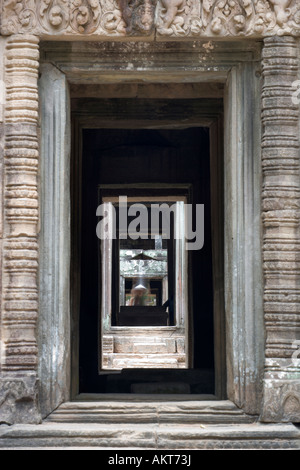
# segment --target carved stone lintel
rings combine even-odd
[[[261,37],[286,34],[295,35],[300,35],[300,12],[298,0],[156,0],[27,0],[4,0],[2,15],[2,34],[6,35],[29,32],[42,37],[61,35],[93,35],[105,37],[141,37],[150,36],[154,39],[154,29],[156,29],[159,37],[165,38],[200,37]]]
[[[154,0],[100,0],[38,0],[35,5],[31,0],[6,0],[4,3],[2,25],[2,34],[7,35],[28,31],[39,36],[59,35],[63,34],[70,35],[82,35],[113,36],[146,36],[153,33],[155,7]]]
[[[263,132],[262,145],[263,185],[263,263],[265,284],[264,289],[264,313],[266,333],[264,399],[262,417],[264,421],[300,421],[300,376],[299,372],[300,338],[300,277],[299,273],[300,245],[300,195],[299,191],[300,171],[299,138],[299,106],[293,98],[294,89],[293,84],[298,79],[298,56],[297,43],[292,37],[265,38],[263,52],[263,69],[262,114]],[[283,12],[278,9],[278,15]]]
[[[241,0],[205,0],[198,2],[191,0],[162,0],[158,5],[158,33],[162,35],[177,36],[192,36],[223,37],[230,36],[234,37],[253,36],[266,36],[280,34],[294,34],[296,35],[300,33],[300,20],[299,7],[296,1],[292,0]]]

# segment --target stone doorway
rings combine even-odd
[[[209,128],[172,123],[163,128],[150,124],[157,111],[167,105],[175,120],[178,102],[144,101],[142,113],[149,122],[139,129],[134,118],[136,105],[120,99],[118,103],[102,100],[102,113],[114,106],[118,109],[127,109],[127,129],[82,129],[82,190],[80,251],[81,279],[79,338],[79,393],[193,393],[213,396],[215,392],[214,349],[213,263],[212,256],[212,234],[209,135]],[[197,250],[179,252],[179,247],[164,246],[165,250],[157,251],[156,256],[167,251],[168,281],[168,292],[165,299],[157,300],[156,309],[170,297],[175,299],[174,319],[167,310],[167,322],[158,326],[155,322],[142,326],[140,317],[135,318],[136,325],[132,327],[132,317],[124,323],[123,318],[126,307],[119,298],[120,284],[117,279],[122,279],[122,266],[117,265],[118,253],[114,247],[118,241],[101,247],[95,231],[97,206],[102,200],[115,201],[117,194],[122,194],[134,201],[156,200],[163,202],[184,198],[195,208],[197,204],[203,204],[205,209],[204,232],[204,246]],[[150,273],[138,282],[149,282],[148,290],[153,297],[161,280],[161,273]],[[136,264],[134,277],[127,266],[125,288],[137,279]],[[154,254],[150,238],[142,240],[146,255]],[[106,278],[109,264],[111,272],[110,281]],[[180,257],[186,259],[178,265]]]
[[[147,71],[124,71],[116,66],[115,56],[107,55],[105,68],[101,58],[106,49],[99,51],[99,44],[71,44],[47,43],[43,44],[40,88],[41,104],[41,221],[39,274],[41,311],[40,328],[40,366],[42,415],[46,416],[62,402],[79,397],[79,307],[80,295],[79,236],[82,165],[82,138],[84,129],[100,129],[112,126],[103,112],[103,99],[128,98],[128,106],[115,115],[114,128],[125,129],[129,103],[141,103],[141,98],[152,101],[164,97],[169,104],[178,99],[177,114],[169,113],[168,120],[160,113],[151,123],[152,127],[163,128],[177,123],[177,127],[208,127],[210,136],[210,160],[215,172],[211,180],[213,235],[225,233],[212,244],[214,311],[214,343],[215,397],[228,398],[247,412],[259,413],[261,390],[263,322],[260,292],[253,291],[251,282],[243,283],[246,271],[248,279],[260,280],[260,228],[259,221],[260,179],[254,175],[260,175],[259,147],[260,143],[260,108],[255,100],[260,84],[255,65],[260,56],[260,47],[248,41],[233,53],[230,43],[223,43],[218,46],[217,57],[213,53],[197,66],[202,46],[189,44],[169,44],[165,67],[161,68],[161,51],[159,45],[141,47],[147,54],[152,53],[154,60]],[[183,74],[177,67],[178,59],[185,63],[187,56],[188,60]],[[144,125],[139,109],[135,107],[135,120]],[[94,61],[93,73],[86,69],[92,56]],[[72,136],[72,158],[69,160],[70,138]],[[245,378],[244,369],[255,371]],[[221,212],[214,212],[215,208],[224,208],[224,218]],[[70,273],[68,267],[71,259],[72,263]],[[131,51],[125,60],[130,61]],[[115,49],[121,53],[121,45]],[[239,138],[243,131],[243,143]],[[73,292],[70,301],[67,294]],[[73,241],[69,246],[70,233]],[[226,337],[225,332],[225,313],[226,309]],[[49,239],[49,230],[54,234]],[[255,343],[248,340],[255,337]]]
[[[69,273],[69,261],[74,258],[70,243],[70,234],[79,233],[70,228],[70,174],[80,174],[69,160],[70,136],[81,138],[75,127],[88,128],[87,121],[102,120],[99,108],[73,104],[79,98],[97,98],[110,84],[121,85],[117,93],[124,97],[124,89],[134,97],[141,92],[140,85],[171,85],[174,99],[174,84],[197,84],[191,98],[224,98],[224,190],[218,203],[224,202],[224,221],[219,221],[224,228],[224,275],[218,289],[214,289],[214,305],[225,305],[226,321],[226,346],[214,350],[226,359],[226,379],[227,387],[226,396],[247,413],[259,414],[262,421],[299,421],[299,375],[295,361],[298,333],[298,290],[299,191],[299,109],[294,87],[299,77],[299,28],[294,21],[297,1],[293,0],[289,9],[265,1],[265,12],[253,5],[244,12],[242,2],[235,2],[243,14],[222,15],[218,8],[196,12],[177,10],[168,25],[164,25],[160,2],[152,12],[153,26],[141,37],[135,22],[128,29],[102,28],[107,12],[96,9],[92,18],[76,18],[72,5],[57,9],[58,17],[53,21],[50,10],[31,9],[24,23],[24,8],[15,9],[10,3],[3,6],[1,50],[5,88],[1,103],[3,123],[3,209],[1,347],[1,388],[6,392],[0,409],[5,422],[36,422],[78,393],[78,336],[76,299],[69,297],[70,287],[76,288],[77,268]],[[211,131],[223,125],[219,114],[210,106],[201,112]],[[222,334],[225,322],[215,322],[215,330]],[[73,111],[73,133],[69,128],[71,106]],[[37,92],[40,75],[40,100]]]

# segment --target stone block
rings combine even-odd
[[[27,376],[19,377],[12,374],[0,379],[0,423],[12,424],[19,423],[24,423],[37,424],[41,422],[41,417],[38,402],[38,383],[35,374],[28,374]]]
[[[177,337],[176,342],[177,353],[182,354],[186,353],[185,352],[185,343],[184,338],[178,338]]]
[[[111,335],[103,335],[102,340],[102,352],[103,354],[107,354],[114,353],[114,337]]]

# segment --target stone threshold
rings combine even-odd
[[[15,425],[11,426],[5,425],[0,425],[0,449],[5,450],[42,449],[46,450],[73,449],[110,449],[129,450],[133,449],[146,450],[160,449],[209,450],[220,450],[224,449],[249,450],[265,449],[274,450],[278,449],[299,450],[300,446],[300,429],[291,424],[264,424],[260,423],[244,424],[218,425],[184,424],[177,425],[143,424],[111,423],[101,424],[44,422],[39,425]]]
[[[73,401],[64,403],[48,416],[45,422],[68,423],[113,423],[144,424],[148,423],[159,424],[169,423],[176,424],[198,424],[207,423],[211,424],[252,423],[256,421],[257,417],[246,414],[229,400],[216,400],[214,396],[206,395],[169,395],[119,394],[84,394],[79,396]]]
[[[135,393],[81,393],[76,396],[72,402],[102,402],[118,402],[122,401],[127,402],[162,402],[166,403],[172,401],[180,402],[183,401],[198,401],[196,402],[205,401],[218,401],[216,396],[212,394],[170,394],[166,393],[162,394],[145,393],[141,394]],[[222,403],[233,403],[228,400],[218,400]],[[119,372],[115,372],[116,376]]]

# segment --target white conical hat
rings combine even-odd
[[[141,284],[140,284],[136,286],[135,285],[133,289],[135,290],[136,289],[143,290],[141,289],[147,290],[147,288]]]

